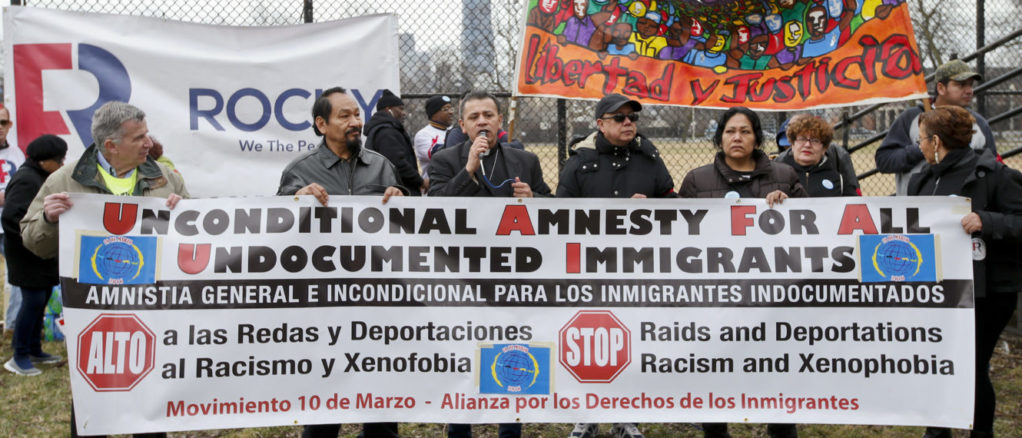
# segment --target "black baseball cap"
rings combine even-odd
[[[642,110],[642,106],[638,101],[630,99],[623,95],[615,93],[606,96],[599,100],[595,108],[595,118],[598,119],[602,118],[605,113],[613,113],[626,104],[630,104],[634,111],[638,112]]]

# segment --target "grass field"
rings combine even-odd
[[[69,373],[67,362],[43,367],[43,374],[35,377],[21,377],[0,369],[0,437],[61,437],[69,435],[70,404]],[[1005,334],[995,353],[991,371],[998,393],[996,432],[999,437],[1022,437],[1022,336]],[[922,427],[904,427],[828,425],[799,425],[801,437],[854,438],[859,437],[916,438],[922,436]],[[228,430],[195,431],[170,433],[169,437],[232,437],[241,438],[264,437],[300,437],[301,426],[284,427]],[[682,423],[640,424],[647,438],[673,438],[702,437],[701,433],[694,425]],[[565,424],[526,424],[523,436],[531,438],[566,438],[572,426]],[[443,438],[444,424],[401,424],[401,436],[411,438]],[[735,438],[765,437],[765,427],[758,425],[733,425],[731,432]],[[475,428],[476,437],[496,438],[496,427],[488,425]],[[63,342],[46,342],[43,348],[51,353],[66,356]],[[342,429],[342,437],[356,437],[359,429],[359,425],[345,425]],[[0,356],[5,362],[11,355],[9,336],[0,347]],[[603,428],[602,438],[610,437],[608,425]],[[956,437],[967,437],[967,431],[956,431]]]

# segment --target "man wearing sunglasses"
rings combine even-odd
[[[596,104],[595,115],[597,131],[575,143],[560,175],[556,197],[606,198],[642,198],[675,197],[674,182],[656,148],[648,139],[638,134],[639,113],[642,109],[641,104],[620,94],[612,94],[604,97]],[[620,423],[613,425],[612,434],[615,438],[643,438],[643,435],[633,423]],[[570,434],[570,438],[594,438],[600,429],[596,423],[577,423]]]
[[[543,179],[541,166],[537,156],[530,152],[513,148],[504,143],[498,141],[497,134],[503,122],[496,97],[487,92],[473,91],[466,94],[461,101],[461,118],[459,122],[462,130],[468,135],[469,139],[457,145],[451,145],[434,155],[430,167],[429,196],[465,196],[518,197],[549,196],[551,191]]]
[[[13,147],[7,140],[7,135],[13,124],[8,108],[0,106],[0,212],[2,212],[5,201],[5,188],[17,170],[25,162],[25,155],[19,147]],[[6,308],[5,330],[13,330],[21,301],[21,290],[16,286],[10,284],[7,288],[10,293]],[[0,254],[3,254],[4,238],[3,230],[0,228]],[[8,276],[4,275],[4,280],[0,280],[4,282]],[[0,297],[1,300],[7,297]]]
[[[657,149],[650,140],[638,133],[638,126],[641,104],[620,94],[611,94],[603,98],[597,103],[595,113],[597,132],[575,142],[561,173],[556,195],[562,197],[641,198],[675,197],[674,182]]]

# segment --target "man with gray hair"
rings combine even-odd
[[[63,166],[48,177],[33,200],[20,224],[24,246],[31,252],[44,259],[56,257],[59,249],[58,224],[61,215],[73,207],[69,193],[91,193],[166,198],[168,207],[173,208],[182,197],[189,197],[181,176],[147,156],[152,144],[149,136],[144,111],[124,102],[108,102],[99,108],[92,117],[92,134],[94,141],[76,162]],[[77,436],[74,413],[72,406],[71,436]],[[165,434],[146,434],[137,436],[165,436]]]
[[[90,193],[167,198],[167,205],[172,208],[183,197],[189,197],[181,176],[147,156],[152,145],[143,111],[127,103],[114,101],[106,103],[95,112],[92,118],[92,134],[94,141],[77,161],[64,167],[50,175],[31,204],[21,224],[24,245],[41,258],[52,258],[58,254],[58,222],[61,215],[73,207],[69,193]]]

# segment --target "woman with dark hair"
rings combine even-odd
[[[1017,305],[1017,293],[1022,285],[1022,261],[1017,248],[1022,239],[1022,173],[1005,166],[987,149],[976,151],[969,147],[974,131],[975,118],[966,110],[957,106],[939,106],[919,116],[919,135],[918,146],[928,164],[909,181],[908,194],[919,196],[962,196],[972,198],[972,211],[962,218],[961,223],[964,231],[972,236],[975,302],[975,404],[972,437],[992,437],[995,406],[995,393],[989,374],[989,364],[996,343]],[[924,436],[928,438],[952,437],[950,429],[929,427]]]
[[[789,166],[772,162],[762,150],[763,134],[760,119],[756,113],[746,107],[735,107],[726,111],[719,119],[713,139],[714,145],[719,149],[713,163],[692,170],[684,177],[679,194],[683,198],[765,198],[771,207],[789,197],[808,197],[807,193],[801,184],[795,171]]]
[[[825,121],[819,117],[806,114],[802,116],[793,117],[786,130],[791,147],[780,154],[774,161],[789,165],[795,170],[801,183],[811,197],[858,196],[857,180],[846,180],[845,173],[840,171],[841,162],[832,150],[833,128]],[[854,179],[854,168],[852,174]]]
[[[771,207],[789,197],[808,197],[793,168],[784,164],[772,162],[762,150],[763,134],[760,119],[756,113],[746,107],[735,107],[724,112],[720,118],[713,139],[714,144],[719,149],[713,163],[692,170],[684,177],[679,194],[682,198],[765,198]],[[798,436],[795,424],[768,424],[767,433],[770,438],[794,438]],[[729,438],[727,423],[704,423],[703,428],[705,438]]]

